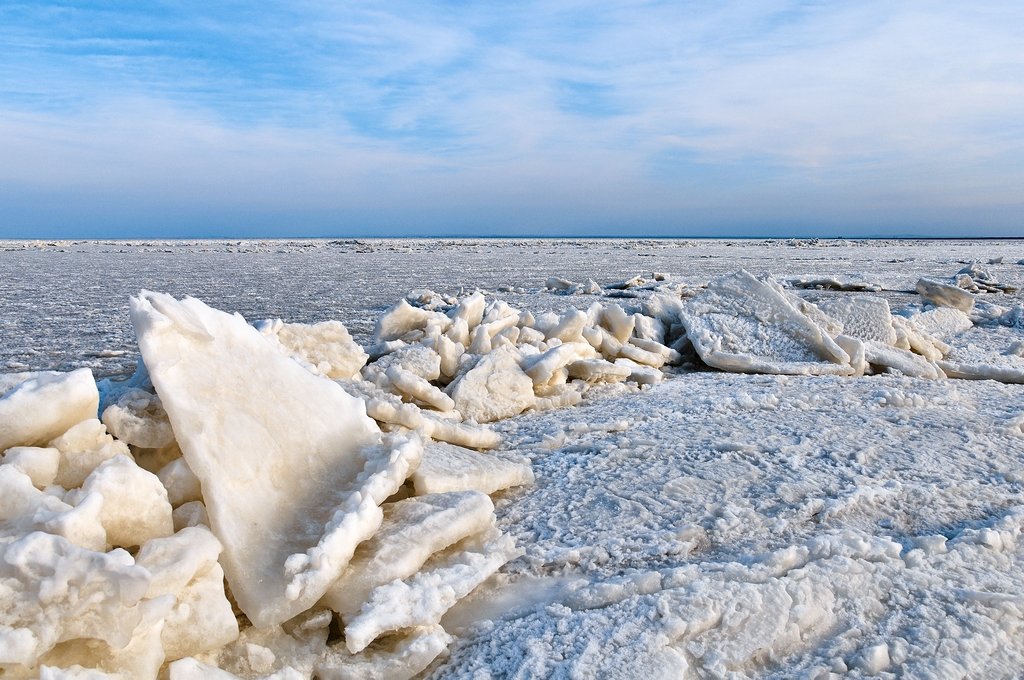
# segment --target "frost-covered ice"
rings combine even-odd
[[[51,275],[52,263],[127,258],[95,289],[84,274],[83,300],[103,290],[109,305],[76,304],[82,320],[2,347],[10,370],[0,384],[0,674],[5,677],[202,678],[614,677],[1017,677],[1024,666],[1024,464],[1024,268],[1018,243],[803,242],[494,242],[450,243],[443,259],[420,242],[109,244],[9,244],[0,265],[21,267],[9,297]],[[160,273],[186,262],[201,302],[145,293],[133,305],[144,365],[128,380],[94,380],[137,361],[132,340],[82,350],[105,316],[139,288],[160,288]],[[10,297],[0,317],[7,330],[27,324]],[[259,275],[239,273],[219,284],[213,270],[233,263]]]

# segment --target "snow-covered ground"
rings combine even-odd
[[[475,496],[444,498],[436,492],[460,493],[453,475],[475,464],[429,444],[409,495],[463,519],[438,521],[421,535],[451,537],[417,576],[395,572],[403,589],[442,598],[430,583],[457,589],[505,561],[498,572],[404,642],[386,637],[369,648],[426,660],[446,648],[423,673],[425,677],[1019,677],[1024,668],[1024,241],[534,241],[537,240],[0,244],[0,347],[5,372],[90,367],[96,375],[130,373],[139,355],[127,298],[144,288],[194,296],[249,320],[341,321],[376,360],[354,381],[356,346],[331,328],[331,337],[345,356],[326,354],[287,326],[260,325],[266,347],[243,329],[223,331],[289,376],[288,390],[329,383],[300,371],[293,377],[281,352],[364,398],[372,418],[388,425],[413,417],[421,431],[443,440],[490,449],[489,431],[501,442],[486,460],[500,459],[509,465],[472,475]],[[662,383],[640,385],[642,371],[587,386],[582,402],[557,408],[557,342],[530,341],[524,331],[463,344],[498,364],[508,345],[520,353],[526,395],[510,380],[480,398],[485,387],[453,388],[473,366],[447,367],[442,343],[438,370],[379,342],[402,335],[418,305],[460,315],[445,299],[482,290],[537,318],[517,325],[550,339],[572,324],[564,313],[555,327],[543,310],[593,309],[594,302],[663,311],[651,302],[652,289],[691,305],[685,326],[703,361],[682,340]],[[212,487],[226,475],[205,465],[231,447],[263,446],[247,423],[215,419],[207,403],[232,402],[251,371],[213,377],[209,366],[175,369],[198,342],[195,330],[234,323],[172,301],[146,297],[132,312],[144,354],[189,466],[202,481],[215,532],[263,504],[364,532],[367,514],[331,515],[331,504],[294,498],[304,484],[250,488],[251,504],[230,485]],[[229,668],[240,677],[268,677],[302,655],[266,634],[242,633],[248,647],[177,665],[178,678],[202,677],[203,663]],[[241,607],[270,626],[309,608],[329,570],[311,555],[292,580],[295,598],[259,581]],[[929,309],[916,289],[920,277],[955,283],[954,275],[974,263],[1008,292],[988,292],[970,298],[972,322],[957,326],[968,315],[920,313]],[[221,559],[229,584],[257,583],[245,574],[254,550],[264,562],[293,561],[297,547],[277,544],[257,532],[226,544]],[[323,599],[343,617],[350,652],[363,631],[388,624],[386,593],[354,619],[337,585]],[[174,524],[205,524],[179,509],[196,507],[198,490],[180,491],[193,477],[182,461],[159,471],[174,510]],[[401,483],[404,444],[385,438],[377,482],[338,473],[344,489]],[[759,352],[762,369],[783,366],[794,375],[745,374],[712,370],[705,363],[732,362],[728,349]],[[62,502],[84,509],[90,489],[107,479],[60,481],[71,474],[61,462],[56,483],[75,487]],[[611,371],[611,355],[599,337],[587,341],[599,350],[592,359],[573,355],[570,369]],[[411,567],[396,545],[419,529],[378,533],[379,553],[396,555],[392,569]],[[782,283],[751,302],[744,297],[755,283],[722,277],[742,268]],[[282,453],[342,435],[328,427],[273,443]],[[846,316],[845,333],[800,307],[797,298]],[[382,311],[411,291],[414,309],[374,326]],[[287,623],[292,648],[327,623]],[[33,525],[11,510],[0,536],[15,537]],[[281,414],[273,404],[259,407],[262,421],[294,422],[303,411]],[[321,402],[340,412],[352,400],[347,394],[325,389]],[[123,417],[146,414],[146,391],[124,402]],[[600,312],[585,322],[613,334],[619,317]],[[367,672],[321,660],[321,677]],[[388,406],[400,395],[424,408],[412,417]],[[887,301],[893,315],[873,303],[849,313],[850,300],[870,296]],[[956,372],[1007,381],[910,378]],[[442,414],[475,412],[490,430]],[[209,422],[210,433],[185,435],[181,423]],[[497,306],[486,320],[506,327],[513,316]],[[113,428],[139,436],[124,420],[103,417]],[[410,517],[432,515],[407,501]],[[868,348],[859,370],[852,348]],[[372,564],[372,557],[357,552],[353,564]],[[743,313],[744,324],[714,316]],[[634,348],[659,348],[638,336]],[[640,274],[642,285],[616,285]]]

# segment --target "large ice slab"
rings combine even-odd
[[[831,320],[814,306],[788,293],[771,279],[760,280],[743,270],[711,282],[704,293],[688,301],[681,315],[687,334],[701,358],[709,365],[727,371],[815,375],[849,375],[853,373],[849,355],[839,347],[826,330]]]
[[[974,296],[969,292],[958,286],[927,278],[920,278],[916,285],[917,292],[926,300],[939,307],[949,307],[965,312],[970,312],[973,308],[975,303]]]
[[[47,372],[8,374],[0,374],[0,451],[16,446],[33,446],[42,445],[63,433],[77,423],[97,416],[99,394],[90,369],[82,368],[69,373]]]
[[[378,505],[399,487],[419,457],[418,441],[382,441],[377,426],[368,418],[362,401],[346,393],[335,382],[312,375],[296,362],[282,355],[240,316],[217,311],[190,297],[180,301],[159,293],[145,292],[132,300],[131,313],[142,355],[189,467],[200,480],[212,530],[225,547],[220,559],[239,607],[257,626],[270,626],[295,616],[317,601],[344,568],[359,542],[374,534],[383,517]]]

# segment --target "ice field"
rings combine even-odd
[[[609,678],[828,677],[1012,678],[1024,665],[1024,241],[658,240],[0,242],[0,451],[0,678]]]

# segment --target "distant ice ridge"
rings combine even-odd
[[[920,287],[926,303],[893,315],[885,298],[861,294],[870,287],[848,286],[855,294],[812,305],[774,280],[740,271],[698,287],[681,286],[664,273],[603,286],[552,279],[548,287],[569,294],[602,296],[587,308],[534,314],[477,292],[455,300],[422,290],[390,307],[377,321],[371,346],[356,344],[340,321],[298,325],[274,318],[254,324],[199,302],[145,291],[131,303],[143,363],[131,380],[97,386],[89,371],[0,375],[0,600],[11,605],[0,612],[0,667],[9,678],[66,673],[125,678],[276,677],[411,677],[431,665],[453,640],[442,617],[524,549],[497,528],[492,494],[534,482],[530,464],[502,448],[501,434],[491,425],[530,412],[569,408],[608,391],[638,394],[684,367],[753,373],[853,377],[885,372],[926,379],[957,377],[1024,382],[1024,310],[962,297],[1002,288],[979,273],[956,275],[985,283],[975,288],[926,280]],[[653,661],[684,672],[695,654],[724,673],[755,658],[737,627],[717,634],[715,651],[694,652],[697,634],[682,623],[669,635],[690,655],[676,655],[671,644]],[[763,631],[783,652],[803,629],[808,610],[794,606],[789,623]],[[900,650],[866,649],[857,662],[865,673],[885,670]],[[727,609],[752,596],[775,601],[768,586],[719,604]]]

